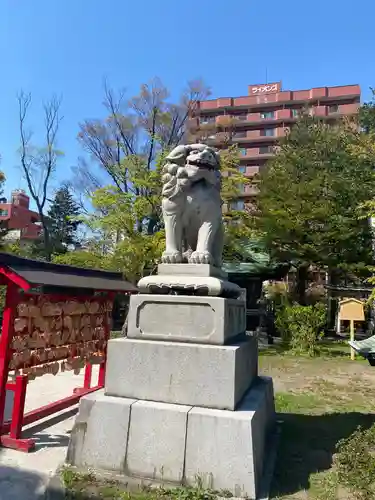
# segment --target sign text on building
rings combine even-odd
[[[276,83],[253,85],[249,86],[249,95],[261,95],[280,92],[281,88],[281,84],[282,83],[278,82]]]

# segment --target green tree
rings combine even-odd
[[[375,197],[375,175],[374,171],[375,157],[374,147],[370,148],[371,138],[362,133],[350,122],[341,123],[335,126],[331,126],[304,114],[281,143],[277,153],[260,175],[259,194],[257,202],[258,212],[254,218],[256,227],[262,232],[268,248],[276,258],[282,261],[294,261],[298,268],[298,299],[302,305],[305,301],[305,291],[309,265],[327,268],[331,276],[335,279],[343,272],[362,272],[372,260],[372,234],[367,219],[361,217],[360,205]]]
[[[359,114],[359,122],[364,132],[367,133],[375,132],[375,89],[371,88],[372,95],[371,99],[360,107]]]
[[[129,156],[125,159],[128,178],[133,190],[129,192],[125,192],[116,185],[111,185],[95,190],[90,198],[94,211],[82,218],[94,235],[92,242],[91,258],[95,259],[98,254],[104,256],[105,264],[108,268],[121,270],[129,280],[136,281],[143,275],[151,272],[155,269],[164,247],[164,241],[163,222],[161,218],[161,168],[163,164],[166,150],[158,155],[154,168],[149,169],[146,161],[138,155]],[[238,150],[234,146],[222,153],[222,171],[223,175],[222,196],[227,209],[224,216],[225,225],[230,233],[235,225],[237,231],[243,231],[246,223],[246,216],[244,212],[230,210],[230,203],[239,196],[239,185],[249,182],[238,170]],[[70,262],[74,256],[70,253],[59,258],[59,262]],[[226,241],[227,246],[230,245],[230,236]]]
[[[65,264],[73,266],[87,268],[91,269],[116,270],[116,268],[111,265],[110,259],[102,254],[98,250],[94,249],[87,249],[85,250],[78,250],[67,252],[68,253],[54,255],[52,259],[54,263],[61,264]]]
[[[48,223],[50,243],[50,250],[52,254],[65,253],[69,247],[74,246],[78,243],[77,236],[77,230],[81,222],[77,218],[80,214],[80,210],[71,193],[68,186],[65,185],[58,189],[47,213],[48,219]]]
[[[154,169],[156,160],[161,153],[168,151],[183,141],[186,135],[186,125],[199,100],[206,98],[210,92],[209,88],[200,80],[189,81],[177,102],[171,102],[169,91],[157,77],[149,82],[141,85],[139,93],[128,100],[125,91],[116,92],[105,83],[104,90],[104,106],[106,115],[104,119],[94,119],[86,120],[81,123],[78,138],[85,152],[89,154],[89,161],[85,158],[80,158],[78,164],[74,169],[74,187],[77,193],[89,200],[93,192],[104,185],[113,185],[122,193],[143,196],[145,188],[141,189],[132,183],[134,172],[134,162],[142,165],[142,170],[150,171]]]

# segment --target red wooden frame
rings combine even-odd
[[[23,289],[26,293],[31,287],[25,280],[3,266],[0,266],[0,272],[7,280],[7,286],[6,301],[3,315],[2,332],[0,339],[0,445],[6,447],[28,452],[35,447],[35,439],[29,438],[22,438],[22,427],[70,407],[78,403],[81,397],[104,387],[106,360],[106,347],[104,354],[104,360],[99,366],[98,382],[92,388],[92,365],[87,363],[85,367],[83,387],[76,388],[72,395],[33,410],[25,414],[24,410],[28,380],[28,375],[17,375],[14,381],[8,381],[9,373],[9,365],[12,354],[11,346],[14,332],[14,322],[16,309],[20,301],[19,288]],[[11,420],[4,421],[5,404],[7,391],[14,391],[14,399]],[[103,325],[105,329],[105,337],[108,342],[110,331],[110,327],[107,315]],[[106,299],[113,303],[114,297],[114,292],[108,292]],[[79,298],[72,296],[64,296],[64,300]],[[79,300],[84,299],[80,295]]]

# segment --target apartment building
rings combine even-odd
[[[11,194],[11,198],[8,202],[5,198],[0,199],[0,219],[9,231],[6,237],[10,240],[16,240],[31,241],[37,239],[41,231],[41,227],[39,223],[39,215],[37,212],[30,210],[30,199],[23,190],[14,190]]]
[[[237,143],[240,149],[240,171],[250,178],[260,171],[267,160],[273,156],[274,148],[278,141],[296,121],[300,112],[307,106],[312,114],[328,122],[333,122],[339,118],[356,114],[360,105],[360,85],[350,85],[330,87],[320,87],[303,90],[283,90],[280,82],[248,86],[248,95],[239,97],[228,97],[199,101],[189,121],[189,131],[192,137],[204,138],[204,142],[220,147],[225,143]],[[235,208],[242,209],[258,191],[255,182],[243,187],[243,192]]]

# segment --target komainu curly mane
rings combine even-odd
[[[219,154],[213,149],[203,144],[195,144],[186,146],[178,146],[168,155],[162,173],[162,210],[164,219],[166,236],[166,249],[162,257],[162,263],[178,263],[182,262],[197,263],[205,263],[220,267],[223,243],[223,235],[220,190],[221,182]]]

